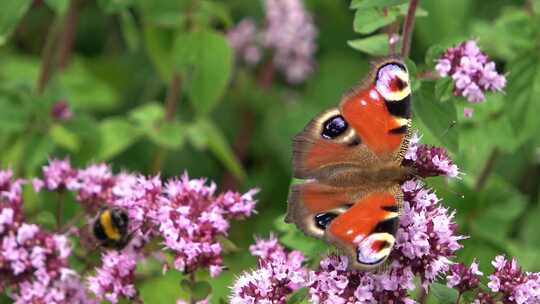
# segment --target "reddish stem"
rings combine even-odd
[[[408,11],[406,17],[403,28],[402,36],[403,42],[402,46],[401,55],[403,58],[407,58],[409,56],[412,37],[412,33],[414,28],[415,19],[417,6],[418,6],[418,0],[410,0],[409,5]]]

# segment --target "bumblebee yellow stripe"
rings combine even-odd
[[[100,222],[104,230],[107,237],[108,238],[112,240],[120,240],[121,236],[119,231],[113,224],[110,210],[106,210],[101,214],[100,218]]]

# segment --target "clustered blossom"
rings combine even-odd
[[[242,195],[232,192],[228,192],[215,196],[216,184],[206,185],[206,179],[197,179],[191,180],[185,173],[179,180],[173,179],[167,182],[158,212],[157,217],[160,232],[163,236],[165,246],[176,254],[174,266],[178,271],[191,272],[200,267],[209,267],[211,276],[217,276],[222,270],[222,248],[217,236],[226,236],[230,220],[250,216],[253,212],[254,205],[253,196],[257,191],[253,190]]]
[[[174,268],[184,272],[192,272],[202,268],[209,268],[211,276],[217,276],[223,269],[222,247],[218,239],[227,235],[231,221],[250,216],[254,213],[256,190],[251,190],[243,194],[230,191],[217,194],[215,184],[206,185],[206,179],[190,179],[186,173],[179,179],[173,178],[164,182],[159,176],[144,176],[126,173],[114,174],[106,164],[94,164],[82,169],[73,169],[68,159],[60,160],[52,159],[43,169],[43,179],[33,179],[34,189],[39,190],[44,187],[51,191],[74,191],[76,199],[92,217],[102,207],[119,207],[127,212],[129,218],[130,244],[121,251],[108,251],[102,255],[102,265],[97,268],[95,275],[88,277],[89,290],[100,300],[107,300],[114,303],[118,302],[121,298],[136,299],[138,294],[134,284],[136,262],[149,254],[142,250],[143,246],[154,239],[161,240],[165,250],[171,251],[174,255]],[[164,270],[169,269],[169,264],[164,264]]]
[[[461,293],[474,289],[478,287],[480,282],[480,277],[484,274],[479,271],[477,261],[473,261],[468,269],[463,263],[458,263],[451,265],[450,270],[450,275],[447,276],[447,286],[456,289]]]
[[[117,303],[122,296],[128,299],[135,299],[137,296],[137,291],[134,285],[136,262],[136,258],[135,253],[128,251],[116,252],[118,251],[108,251],[102,255],[102,266],[97,269],[95,275],[88,278],[89,288],[98,298],[107,300],[113,303]]]
[[[485,100],[485,91],[500,91],[506,86],[506,79],[504,75],[499,74],[496,70],[495,63],[483,52],[479,48],[475,40],[470,40],[448,49],[445,52],[437,62],[436,69],[441,77],[451,76],[455,83],[454,90],[454,95],[464,97],[471,102],[481,102]]]
[[[313,22],[312,16],[306,10],[301,0],[266,0],[264,4],[266,16],[266,22],[263,30],[258,30],[255,23],[252,19],[244,19],[233,29],[228,34],[231,44],[236,51],[238,57],[250,65],[254,65],[262,59],[262,47],[271,50],[273,56],[272,61],[273,65],[284,74],[288,82],[295,84],[303,82],[313,70],[315,64],[314,57],[317,47],[315,41],[318,34],[317,29]]]
[[[413,168],[415,174],[422,177],[441,176],[445,176],[453,178],[459,176],[459,171],[457,165],[455,165],[449,156],[447,150],[441,147],[436,147],[429,145],[419,143],[420,137],[415,133],[410,140],[410,145],[405,157],[404,164]]]
[[[303,281],[305,287],[309,289],[309,298],[312,303],[415,303],[409,296],[410,291],[415,288],[414,279],[419,277],[422,287],[427,290],[432,282],[449,271],[452,264],[451,258],[455,255],[456,251],[462,247],[458,242],[465,238],[457,234],[457,225],[454,221],[454,213],[441,205],[440,200],[432,190],[427,188],[418,179],[410,179],[401,184],[404,197],[403,208],[396,237],[396,243],[389,259],[390,263],[387,268],[377,271],[360,271],[348,269],[348,258],[344,256],[329,256],[322,259],[319,269],[309,272]],[[415,136],[407,154],[409,165],[423,168],[426,176],[444,175],[455,176],[457,171],[447,154],[430,147],[419,145],[419,137]],[[239,277],[233,288],[233,298],[239,303],[253,303],[259,294],[266,295],[265,290],[281,278],[263,266],[256,270]],[[278,246],[276,239],[259,243],[251,248],[252,254],[260,256],[263,260],[274,253],[270,248]],[[298,271],[298,267],[290,270]],[[422,164],[415,164],[419,160]],[[425,161],[430,158],[430,163]]]
[[[298,251],[287,252],[284,247],[279,244],[277,238],[272,236],[267,240],[261,239],[257,240],[256,244],[251,246],[250,250],[252,254],[259,257],[259,268],[253,271],[244,273],[240,276],[232,287],[233,293],[231,300],[231,304],[272,303],[284,304],[287,303],[287,296],[291,294],[298,289],[306,286],[308,278],[308,270],[302,266],[305,260],[304,255]]]
[[[492,264],[495,268],[495,272],[489,276],[490,282],[489,280],[488,287],[495,293],[499,293],[502,297],[503,303],[520,304],[525,304],[540,303],[540,273],[531,273],[523,272],[515,259],[508,260],[503,256],[496,256]]]
[[[19,179],[13,179],[12,171],[0,171],[0,292],[10,287],[10,295],[16,304],[31,303],[94,303],[87,296],[85,290],[78,277],[69,267],[68,259],[71,254],[70,243],[64,235],[54,234],[47,232],[37,225],[25,222],[22,212],[23,199],[21,187],[24,181]],[[63,182],[52,182],[48,184],[57,188]],[[61,166],[64,173],[65,166]]]

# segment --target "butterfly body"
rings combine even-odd
[[[342,249],[349,255],[352,267],[362,269],[377,267],[385,261],[394,245],[403,193],[399,184],[411,172],[400,164],[408,147],[409,129],[411,119],[409,77],[404,63],[400,59],[390,58],[375,63],[370,73],[361,84],[344,95],[338,107],[323,112],[309,122],[302,132],[294,138],[293,151],[293,175],[299,182],[292,185],[288,201],[288,212],[286,221],[295,223],[305,234],[324,239]]]

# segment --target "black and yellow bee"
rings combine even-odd
[[[105,208],[100,211],[93,225],[93,232],[96,239],[97,239],[101,246],[121,250],[130,242],[131,237],[128,231],[129,222],[129,218],[125,210],[117,207],[108,207],[110,208]]]

